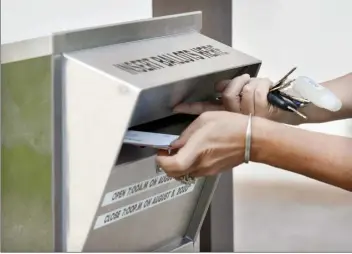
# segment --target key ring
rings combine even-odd
[[[195,178],[191,176],[188,174],[179,178],[179,181],[184,184],[190,184],[188,185],[193,184],[195,183]]]

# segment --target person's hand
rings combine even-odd
[[[169,155],[164,151],[160,151],[156,159],[157,164],[171,177],[177,178],[184,175],[189,174],[194,177],[213,175],[225,170],[230,169],[244,162],[245,140],[245,135],[248,121],[248,117],[243,115],[224,111],[217,111],[215,112],[207,112],[200,115],[180,136],[176,141],[172,143],[171,147],[177,151],[175,155]]]
[[[267,95],[270,89],[273,85],[273,82],[265,78],[250,78],[249,74],[245,74],[235,78],[232,80],[225,80],[220,82],[215,85],[215,90],[222,94],[222,104],[213,104],[209,102],[199,102],[187,104],[179,104],[174,109],[174,113],[181,113],[197,115],[207,111],[227,110],[227,111],[239,113],[247,115],[252,114],[253,116],[257,116],[279,122],[288,123],[292,123],[297,120],[300,120],[295,115],[290,112],[284,111],[268,103],[267,99]]]

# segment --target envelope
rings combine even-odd
[[[170,148],[170,144],[174,141],[180,136],[176,135],[167,134],[159,133],[155,133],[149,132],[135,131],[129,130],[126,134],[123,141],[125,144],[129,144],[137,146],[150,147],[158,149],[163,149],[167,150]]]

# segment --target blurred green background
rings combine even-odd
[[[51,93],[51,56],[37,58],[1,65],[1,87],[2,129],[1,202],[2,213],[1,230],[1,251],[18,251],[35,252],[53,251],[53,225],[51,197],[52,192],[51,187]]]

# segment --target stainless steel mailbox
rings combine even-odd
[[[154,159],[155,149],[134,147],[123,144],[123,137],[128,129],[178,134],[195,118],[190,116],[172,114],[172,107],[181,102],[211,99],[215,97],[214,84],[219,80],[232,78],[245,72],[255,76],[260,66],[260,61],[201,34],[201,12],[195,12],[109,26],[53,35],[54,97],[55,117],[54,121],[55,219],[57,248],[66,251],[130,252],[151,251],[198,251],[197,237],[217,182],[218,177],[199,178],[195,185],[183,185],[161,173],[157,173]]]

